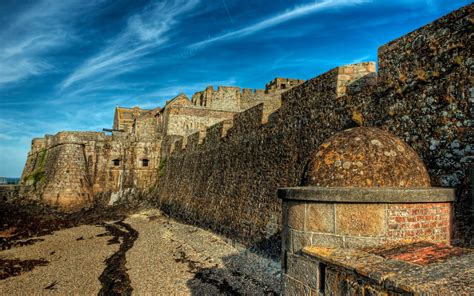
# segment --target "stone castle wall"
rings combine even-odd
[[[281,94],[290,89],[304,82],[304,80],[284,78],[276,78],[267,84],[265,90],[259,89],[254,90],[246,88],[223,86],[219,86],[217,90],[214,90],[212,86],[207,87],[204,91],[196,92],[192,97],[192,103],[196,106],[202,107],[214,110],[219,110],[235,112],[241,112],[264,102],[264,114],[266,116],[278,109],[281,105]]]
[[[380,127],[405,140],[422,158],[429,170],[434,186],[456,187],[458,195],[458,205],[454,210],[455,229],[453,235],[453,243],[473,244],[472,237],[471,202],[468,195],[466,173],[473,163],[472,94],[471,79],[474,64],[472,58],[472,15],[473,6],[469,5],[384,46],[379,49],[379,75],[376,79],[374,63],[366,63],[336,68],[282,94],[282,106],[268,118],[264,125],[263,106],[259,105],[236,115],[230,128],[221,123],[207,129],[205,138],[196,133],[174,144],[175,139],[164,140],[163,153],[167,158],[164,176],[159,179],[159,187],[156,194],[163,209],[174,216],[248,242],[260,244],[279,232],[280,203],[276,195],[276,188],[299,185],[304,176],[310,153],[335,132],[359,125]]]
[[[338,95],[337,84],[338,74],[341,69],[337,68],[285,93],[283,97],[283,105],[264,125],[263,103],[236,115],[230,128],[221,123],[207,129],[205,139],[199,145],[199,132],[174,145],[174,152],[167,158],[166,173],[159,181],[159,193],[161,206],[172,214],[188,221],[209,227],[229,235],[252,241],[268,238],[278,233],[281,213],[280,204],[276,196],[277,188],[290,185],[298,185],[302,177],[307,158],[317,145],[306,141],[307,136],[314,141],[319,136],[322,141],[330,134],[321,135],[321,129],[306,127],[306,137],[302,138],[302,128],[311,122],[314,115],[305,113],[316,109],[317,100],[325,97],[328,102],[334,102]],[[302,88],[310,90],[314,99],[293,98],[289,95]],[[372,62],[343,68],[365,69],[367,75],[373,67]],[[169,149],[165,144],[163,148],[165,154]],[[184,149],[179,145],[186,142]],[[353,78],[360,79],[358,74]]]
[[[224,120],[232,119],[235,113],[237,112],[216,110],[212,110],[190,106],[173,107],[169,112],[167,120],[167,128],[166,133],[169,135],[188,135],[196,131],[204,131],[207,127]]]
[[[142,189],[148,189],[154,185],[158,174],[157,169],[160,159],[159,154],[161,141],[155,140],[138,140],[129,135],[117,133],[107,137],[104,133],[90,132],[61,132],[53,136],[46,135],[45,139],[34,139],[32,145],[32,149],[28,156],[21,180],[21,184],[35,188],[28,193],[33,195],[38,199],[52,205],[57,205],[65,209],[74,209],[92,205],[98,194],[118,192],[131,188]],[[148,161],[144,167],[144,159]]]
[[[22,176],[22,185],[29,185],[35,190],[23,190],[55,204],[77,206],[81,203],[90,204],[97,194],[119,192],[133,188],[149,190],[158,182],[154,196],[165,211],[186,221],[210,228],[249,243],[264,244],[279,241],[281,206],[276,194],[278,187],[298,186],[305,177],[307,163],[311,153],[325,140],[336,132],[355,126],[369,126],[380,127],[403,139],[420,155],[427,166],[434,186],[453,187],[457,189],[457,202],[453,211],[454,219],[453,242],[474,245],[472,221],[472,197],[467,172],[473,168],[474,151],[472,74],[474,67],[472,55],[473,5],[469,5],[379,48],[378,76],[373,62],[338,67],[308,81],[278,78],[267,84],[265,90],[254,90],[231,87],[208,88],[194,95],[191,101],[182,93],[162,109],[117,108],[114,127],[118,128],[120,122],[127,125],[127,132],[113,132],[112,136],[94,132],[63,132],[34,140]]]

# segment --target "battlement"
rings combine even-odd
[[[31,144],[31,149],[30,153],[35,153],[45,148],[46,146],[46,139],[44,138],[33,138]]]
[[[304,82],[305,80],[285,78],[274,78],[271,82],[267,83],[265,89],[257,89],[243,88],[232,86],[218,86],[216,91],[212,86],[208,86],[205,90],[197,92],[193,95],[191,100],[193,105],[216,110],[224,110],[236,112],[241,112],[262,102],[266,104],[265,113],[269,114],[280,107],[280,95],[284,92]]]
[[[111,137],[102,132],[91,132],[69,131],[61,131],[54,135],[47,135],[45,139],[45,146],[42,148],[49,148],[53,146],[64,144],[77,144],[82,145],[88,142],[101,141],[106,141],[111,138]]]
[[[304,80],[299,79],[285,78],[281,78],[277,77],[272,80],[268,83],[266,84],[265,89],[266,92],[281,90],[285,90],[285,91],[298,85],[304,83]]]
[[[313,93],[319,95],[303,100],[295,100],[295,94],[307,89],[306,84],[301,84],[302,80],[277,78],[271,81],[277,83],[288,81],[300,84],[282,95],[285,104],[269,113],[265,109],[265,104],[261,102],[241,112],[232,113],[232,118],[201,129],[181,139],[175,139],[173,148],[169,147],[172,156],[193,151],[204,151],[218,147],[226,143],[244,141],[265,127],[271,127],[276,124],[280,126],[290,124],[292,128],[299,130],[304,123],[298,114],[307,108],[315,108],[320,105],[323,98],[334,100],[349,93],[354,94],[362,90],[367,86],[373,86],[376,82],[376,71],[374,61],[337,67],[308,81]],[[175,111],[181,114],[200,114],[206,117],[211,110],[194,106],[187,106]],[[238,91],[239,87],[220,87],[221,91]],[[250,92],[256,93],[249,89],[242,89],[242,93]],[[210,86],[206,91],[214,90]],[[268,117],[272,118],[270,123]],[[352,87],[357,84],[357,88]]]

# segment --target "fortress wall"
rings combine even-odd
[[[157,177],[160,160],[160,141],[152,141],[150,142],[137,142],[132,146],[133,156],[131,158],[132,164],[131,166],[133,174],[134,188],[145,189],[151,188],[155,185]],[[148,159],[148,166],[143,166],[143,159]]]
[[[81,208],[91,205],[93,198],[91,181],[87,172],[84,150],[84,146],[79,144],[64,144],[57,145],[48,150],[48,156],[45,165],[45,176],[42,199],[48,204],[70,209]]]
[[[209,149],[210,149],[216,145],[219,144],[223,135],[224,122],[220,122],[218,123],[213,125],[207,128],[206,132],[206,136],[204,144],[208,150]]]
[[[95,194],[105,192],[116,192],[131,188],[143,189],[151,187],[155,184],[157,176],[157,170],[160,160],[160,155],[161,141],[157,140],[151,141],[135,141],[132,139],[114,139],[104,142],[96,142],[86,145],[85,152],[89,169],[88,170],[91,177]],[[119,166],[114,166],[114,159],[120,159]],[[144,166],[143,159],[148,160],[148,166]]]
[[[139,138],[142,139],[150,139],[156,138],[158,132],[156,118],[152,115],[148,114],[146,115],[141,117],[136,120],[133,129],[133,134]]]
[[[337,69],[312,80],[286,93],[301,93],[312,94],[307,98],[302,98],[296,102],[301,106],[297,111],[293,109],[292,96],[286,99],[287,104],[278,111],[286,116],[280,116],[273,125],[262,125],[263,109],[262,104],[236,115],[232,126],[224,137],[216,137],[221,126],[212,126],[206,131],[214,145],[197,145],[198,139],[197,133],[188,137],[186,149],[179,153],[173,153],[168,157],[165,173],[159,180],[159,201],[164,210],[187,221],[212,228],[231,236],[256,243],[260,240],[264,240],[277,233],[280,214],[280,204],[276,197],[277,187],[299,184],[305,164],[306,159],[317,145],[308,141],[302,146],[302,118],[311,117],[309,106],[315,103],[311,90],[320,85],[329,102],[335,102],[337,87]],[[306,137],[313,138],[318,132],[318,127],[306,127]]]
[[[240,106],[241,110],[244,110],[254,106],[255,105],[264,101],[270,102],[272,100],[277,99],[279,100],[281,92],[279,92],[275,90],[271,92],[266,93],[264,90],[256,90],[254,91],[250,89],[243,89],[242,92],[242,97]]]
[[[234,120],[232,119],[228,119],[230,120],[226,120],[218,122],[218,123],[211,126],[206,129],[206,133],[203,144],[205,148],[202,149],[210,149],[215,148],[215,146],[220,144],[224,137],[226,137],[228,133],[232,128],[234,124]],[[180,151],[185,151],[184,149]]]
[[[471,5],[453,12],[446,17],[441,18],[427,25],[422,28],[390,42],[379,48],[379,61],[380,59],[379,81],[388,85],[397,85],[402,86],[412,81],[440,77],[452,67],[460,66],[464,64],[469,68],[472,64],[472,55],[468,55],[471,51],[468,41],[472,39],[472,25],[473,21],[472,12],[472,5]],[[399,54],[401,49],[404,54]]]
[[[257,131],[261,127],[263,119],[263,104],[258,104],[260,105],[255,106],[240,113],[238,113],[234,116],[233,125],[228,131],[227,136],[230,141],[242,141],[242,136],[246,133],[251,133]]]
[[[34,145],[32,143],[32,148],[30,152],[28,153],[26,162],[24,167],[22,173],[20,180],[20,184],[25,185],[23,184],[27,184],[27,182],[28,176],[32,174],[35,169],[36,164],[38,159],[38,156],[41,150],[42,149],[35,149]]]
[[[46,142],[44,138],[35,138],[32,140],[31,151],[32,152],[37,152],[45,148],[45,146]]]
[[[284,93],[280,109],[271,115],[269,123],[259,126],[253,125],[261,119],[261,113],[252,110],[243,114],[249,119],[234,123],[227,136],[216,142],[214,126],[208,130],[214,145],[199,145],[168,157],[165,173],[160,179],[157,194],[162,208],[171,215],[201,226],[208,227],[245,242],[261,245],[278,232],[278,224],[281,211],[276,192],[278,187],[299,185],[304,176],[306,164],[310,154],[327,138],[338,131],[358,125],[377,126],[392,132],[406,141],[419,153],[427,165],[435,185],[458,188],[462,206],[454,210],[455,219],[461,219],[454,231],[454,243],[471,244],[472,223],[462,210],[470,208],[468,199],[466,173],[473,163],[472,134],[472,94],[469,90],[472,73],[472,59],[467,58],[458,64],[457,56],[471,57],[472,25],[467,24],[472,18],[472,4],[439,20],[441,25],[424,27],[380,49],[379,68],[381,76],[375,86],[373,62],[335,68]],[[398,70],[397,61],[418,66],[422,71],[440,74],[427,76],[419,75],[410,80],[390,83]],[[429,53],[428,48],[433,42],[420,44],[416,52],[411,50],[418,36],[437,41],[438,48]],[[461,45],[451,48],[451,40]]]
[[[261,89],[256,89],[254,90],[246,88],[219,86],[217,90],[214,90],[212,86],[211,86],[200,92],[196,92],[192,97],[192,101],[195,106],[201,106],[209,109],[220,110],[224,110],[238,112],[248,109],[264,102],[264,113],[266,117],[281,106],[281,94],[291,88],[303,82],[303,80],[276,78],[267,85],[265,90]],[[281,89],[282,85],[286,88]]]
[[[134,137],[119,135],[107,136],[103,133],[77,132],[61,132],[53,136],[46,136],[44,148],[38,151],[38,141],[33,141],[32,146],[22,178],[22,185],[29,185],[34,189],[23,192],[30,197],[41,199],[51,205],[58,206],[64,209],[73,210],[92,205],[93,201],[99,194],[106,193],[118,192],[131,188],[143,189],[152,187],[156,182],[160,160],[161,141],[156,139],[148,141],[135,141]],[[121,163],[117,166],[114,165],[113,159],[119,159]],[[143,159],[148,159],[148,166],[143,166]]]
[[[194,107],[181,106],[170,108],[168,117],[167,130],[167,135],[188,135],[196,131],[204,131],[206,127],[214,124],[220,121],[232,118],[236,112],[228,111],[215,110],[199,107]]]
[[[199,148],[198,147],[198,146],[200,143],[201,136],[199,131],[192,134],[187,137],[186,145],[185,147],[186,151],[193,151]],[[176,146],[175,149],[177,149],[180,147]]]
[[[278,77],[266,84],[266,91],[269,92],[277,90],[282,90],[289,89],[302,83],[304,83],[304,80],[299,79],[285,78],[280,78]]]
[[[212,86],[208,86],[205,90],[200,92],[196,92],[192,97],[192,101],[194,105],[216,110],[221,110],[238,112],[240,109],[241,92],[239,87],[233,87],[219,86],[217,90],[214,90]]]
[[[165,158],[169,157],[172,153],[177,153],[177,150],[181,149],[179,148],[181,147],[185,147],[187,138],[182,137],[184,136],[174,135],[168,135],[163,138],[163,140],[161,144],[161,158]],[[176,145],[177,141],[179,141],[182,143],[181,146]]]

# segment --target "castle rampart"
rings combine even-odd
[[[65,209],[74,209],[92,205],[98,194],[118,192],[131,188],[144,189],[151,187],[156,182],[157,174],[156,168],[160,160],[159,150],[161,142],[155,139],[146,141],[142,139],[136,140],[134,136],[121,133],[114,133],[111,137],[101,132],[60,132],[53,136],[48,135],[43,139],[33,139],[32,144],[32,150],[29,154],[21,180],[22,186],[31,186],[35,190],[26,192],[36,198],[52,205],[56,205]]]
[[[249,110],[235,119],[226,137],[216,138],[214,130],[219,130],[220,126],[209,128],[213,145],[197,145],[194,137],[192,147],[168,156],[165,174],[159,179],[159,195],[161,205],[171,214],[187,221],[211,228],[246,241],[256,243],[278,232],[278,219],[281,210],[276,195],[276,188],[299,185],[304,175],[309,153],[335,132],[356,126],[376,126],[389,131],[403,139],[418,152],[427,165],[434,186],[457,187],[458,199],[462,202],[454,210],[455,220],[461,221],[454,226],[453,243],[472,243],[469,233],[472,229],[469,218],[470,204],[464,184],[467,170],[472,163],[473,155],[470,117],[469,102],[472,98],[469,88],[472,71],[469,58],[472,54],[470,20],[473,6],[468,6],[382,47],[379,51],[379,70],[381,77],[375,78],[375,63],[364,63],[336,68],[283,93],[281,107],[272,115],[269,123],[260,125],[262,115],[258,108]],[[421,38],[433,42],[420,42]],[[410,75],[398,75],[408,71]]]
[[[299,186],[305,176],[310,153],[329,137],[339,131],[358,126],[377,127],[396,135],[414,148],[426,165],[433,185],[456,188],[458,202],[454,207],[453,243],[472,244],[472,203],[468,188],[467,172],[472,166],[474,155],[472,125],[472,45],[472,4],[381,47],[379,51],[377,77],[374,61],[338,67],[307,81],[277,78],[267,84],[265,90],[241,89],[237,87],[210,87],[193,95],[190,101],[183,93],[169,101],[163,109],[117,108],[112,136],[101,133],[64,132],[33,141],[21,182],[35,187],[38,194],[52,202],[63,194],[68,201],[74,193],[81,200],[88,202],[91,196],[133,188],[148,189],[158,181],[158,187],[152,195],[167,213],[198,225],[207,227],[249,243],[262,244],[273,243],[277,249],[281,220],[281,205],[276,194],[277,188]],[[64,180],[72,189],[66,190],[57,176],[70,172],[75,176]],[[70,169],[62,161],[72,159],[79,162]]]

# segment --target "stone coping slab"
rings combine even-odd
[[[290,187],[278,189],[278,197],[284,200],[292,200],[322,202],[343,203],[426,203],[453,202],[455,199],[455,190],[450,188],[372,188],[350,187],[315,187],[310,186],[306,187]]]
[[[441,254],[443,258],[427,264],[415,264],[410,260],[405,260],[395,259],[391,256],[384,257],[379,254],[374,254],[370,250],[339,248],[330,248],[313,246],[311,247],[306,247],[302,249],[303,255],[321,262],[344,269],[348,272],[352,272],[370,278],[378,284],[384,287],[392,287],[413,293],[441,293],[443,295],[470,295],[474,290],[474,267],[472,263],[474,260],[474,250],[470,249],[462,249],[463,252],[459,252],[459,248],[453,248],[451,256],[445,256],[445,248],[441,248]],[[420,248],[419,252],[424,252],[423,248]],[[398,247],[402,248],[403,244]]]

